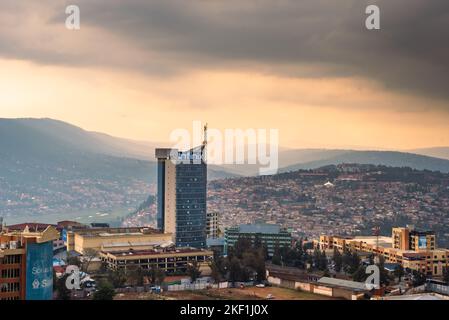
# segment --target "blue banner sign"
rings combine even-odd
[[[53,295],[53,243],[51,241],[39,244],[37,243],[27,245],[26,260],[26,300],[51,300]]]

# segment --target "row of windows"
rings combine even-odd
[[[206,209],[206,205],[204,203],[202,204],[197,204],[177,205],[176,208],[179,209]]]
[[[15,300],[19,300],[20,298],[19,296],[15,296],[13,297],[8,297],[0,298],[1,301],[6,301]]]
[[[179,214],[192,215],[197,215],[201,218],[205,219],[206,217],[206,213],[204,209],[178,209],[177,212],[178,216]]]
[[[5,269],[1,270],[1,278],[5,279],[6,278],[16,278],[20,277],[20,269]]]
[[[21,260],[22,256],[20,255],[6,255],[3,259],[3,264],[17,264],[21,263]]]
[[[191,200],[196,199],[200,200],[204,199],[205,201],[206,194],[205,192],[189,193],[184,192],[182,193],[177,192],[176,195],[176,199],[189,199]],[[177,201],[177,204],[183,204],[181,203]]]
[[[176,201],[177,205],[182,205],[199,204],[205,204],[206,202],[206,198],[204,197],[200,198],[198,198],[192,199],[193,198],[182,199],[178,199],[177,197]]]
[[[206,245],[205,241],[199,241],[193,242],[195,241],[188,242],[178,241],[176,244],[177,246],[182,247],[191,247],[200,248],[204,248]]]
[[[20,285],[18,282],[15,282],[11,283],[1,283],[0,286],[0,292],[4,293],[5,292],[18,292],[20,289]]]

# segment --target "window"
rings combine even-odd
[[[4,279],[7,278],[16,278],[20,277],[20,269],[3,269],[1,272],[0,277]]]

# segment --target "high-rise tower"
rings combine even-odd
[[[207,165],[204,160],[205,148],[204,144],[188,151],[181,152],[176,149],[164,149],[160,148],[156,149],[158,177],[157,199],[158,203],[157,220],[157,225],[160,230],[173,234],[175,244],[179,247],[189,247],[202,248],[206,246],[206,223],[207,205],[206,201],[207,177]]]

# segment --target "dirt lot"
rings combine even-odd
[[[148,293],[126,293],[114,298],[118,300],[140,300],[161,299],[172,300],[170,299],[181,300],[259,300],[266,299],[269,294],[273,295],[273,300],[327,300],[334,299],[324,296],[290,289],[275,287],[267,287],[263,288],[251,287],[240,289],[241,288],[218,289],[212,289],[193,291],[189,291],[167,292],[159,295]]]

